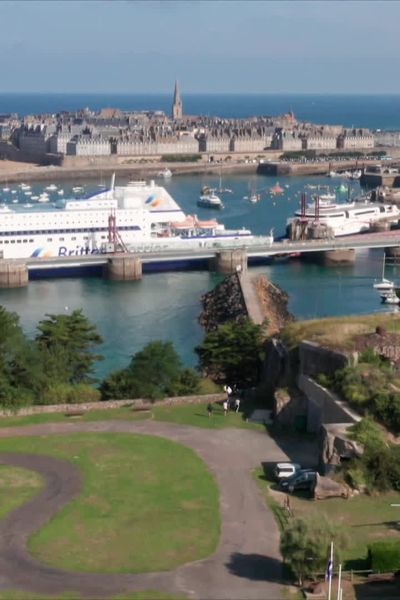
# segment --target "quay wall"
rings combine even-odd
[[[140,399],[111,400],[86,403],[74,404],[43,405],[24,407],[14,411],[4,409],[0,410],[0,417],[25,416],[47,413],[67,413],[82,412],[98,410],[106,410],[126,407],[130,407],[134,410],[147,409],[151,409],[153,406],[164,405],[195,404],[220,402],[226,398],[226,393],[216,393],[216,394],[170,397],[163,400],[152,402],[148,400],[139,398]]]

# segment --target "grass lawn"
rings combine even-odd
[[[22,504],[30,498],[42,485],[42,479],[40,475],[34,472],[19,467],[15,467],[7,465],[0,465],[0,518],[2,518],[11,510]]]
[[[84,599],[78,596],[73,591],[72,593],[66,592],[64,594],[55,596],[51,595],[36,594],[36,593],[19,590],[4,590],[0,592],[0,600],[92,600],[85,596]],[[153,590],[148,591],[134,592],[122,595],[115,596],[109,599],[111,600],[186,600],[186,597],[175,595]]]
[[[208,556],[215,550],[218,541],[220,525],[217,488],[213,477],[199,457],[190,449],[174,442],[152,436],[105,433],[99,434],[76,434],[66,435],[0,439],[0,451],[40,453],[70,460],[82,471],[84,483],[82,493],[54,516],[48,523],[30,538],[29,547],[34,556],[43,562],[69,570],[89,572],[145,572],[171,569],[181,564]]]
[[[396,526],[400,518],[400,507],[390,507],[391,502],[400,504],[400,493],[393,491],[374,496],[362,495],[356,496],[347,500],[336,498],[316,501],[297,495],[290,495],[290,505],[295,517],[311,515],[316,519],[322,514],[326,515],[329,520],[339,526],[346,532],[348,540],[348,546],[342,553],[344,560],[344,569],[367,569],[366,563],[367,547],[369,543],[395,536],[400,541],[400,527]],[[281,528],[285,526],[286,518],[282,509],[281,509],[285,495],[270,489],[272,483],[267,481],[261,468],[254,472],[260,487],[265,495],[266,501],[273,511]]]
[[[352,338],[357,335],[374,332],[378,325],[383,327],[388,331],[400,333],[400,316],[393,313],[379,314],[333,317],[328,318],[297,321],[291,323],[284,328],[282,332],[282,336],[289,349],[297,346],[300,341],[304,339],[328,346],[352,349]]]
[[[52,422],[92,421],[101,420],[140,420],[152,418],[158,420],[209,428],[235,427],[244,428],[253,428],[263,429],[263,425],[247,422],[243,418],[242,413],[229,412],[225,418],[223,414],[222,406],[214,403],[214,412],[211,418],[207,418],[207,402],[201,403],[176,405],[154,406],[149,412],[135,412],[129,407],[88,411],[80,417],[69,417],[62,413],[47,413],[25,416],[0,417],[0,428]]]

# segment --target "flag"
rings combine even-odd
[[[327,566],[325,576],[325,581],[330,581],[332,580],[333,570],[333,561],[330,557],[327,564]]]

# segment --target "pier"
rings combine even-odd
[[[66,273],[82,275],[86,271],[95,269],[97,273],[113,280],[136,280],[141,278],[143,273],[170,270],[187,270],[195,268],[201,268],[223,273],[242,272],[249,266],[262,264],[274,258],[296,255],[320,257],[327,264],[342,264],[354,262],[355,250],[376,248],[393,249],[400,247],[400,229],[384,232],[366,233],[332,239],[295,241],[283,240],[274,242],[267,236],[261,236],[248,239],[244,244],[243,239],[222,247],[216,243],[196,248],[191,247],[168,250],[163,249],[156,244],[129,253],[113,254],[99,254],[76,256],[65,256],[49,258],[0,259],[0,287],[21,287],[28,284],[29,279],[40,277],[56,277]]]

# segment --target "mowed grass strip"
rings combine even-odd
[[[69,570],[87,572],[143,572],[168,570],[187,562],[206,557],[214,551],[218,541],[220,525],[217,488],[213,477],[201,459],[189,448],[165,439],[152,436],[108,433],[96,434],[77,434],[69,435],[0,439],[0,451],[29,452],[49,455],[70,460],[81,470],[84,480],[82,493],[59,512],[29,540],[30,552],[43,562]]]
[[[47,413],[25,416],[0,417],[0,428],[54,422],[93,421],[128,420],[142,420],[151,418],[155,420],[215,429],[229,427],[259,429],[264,429],[264,425],[248,422],[243,418],[243,414],[230,411],[225,418],[221,403],[215,403],[213,415],[208,419],[207,408],[208,401],[194,404],[160,405],[154,406],[148,411],[134,411],[129,407],[89,411],[76,418],[69,417],[62,413]]]
[[[0,518],[2,518],[11,510],[18,507],[26,501],[39,490],[43,483],[41,476],[34,472],[23,468],[0,464]]]

